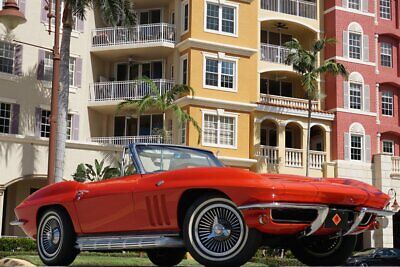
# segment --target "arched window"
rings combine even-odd
[[[370,89],[369,85],[364,85],[364,80],[361,74],[357,72],[354,72],[349,75],[349,80],[344,82],[344,107],[347,109],[367,111],[370,111]]]
[[[345,151],[345,160],[359,161],[370,162],[371,158],[371,143],[370,136],[365,134],[365,130],[363,126],[359,123],[353,123],[350,127],[348,133],[345,133],[344,147]]]
[[[348,25],[348,30],[343,32],[343,57],[358,60],[362,60],[368,62],[369,60],[369,40],[368,35],[363,35],[363,30],[361,26],[357,22],[353,22]]]

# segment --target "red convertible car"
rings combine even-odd
[[[224,167],[210,151],[172,145],[134,144],[126,148],[124,154],[125,167],[128,163],[136,168],[134,174],[93,183],[64,182],[48,186],[32,194],[15,209],[17,220],[12,223],[21,227],[26,234],[36,239],[40,258],[47,265],[69,265],[81,251],[138,250],[146,251],[151,261],[156,265],[167,266],[177,265],[188,251],[199,262],[207,266],[240,266],[250,259],[259,247],[265,246],[290,249],[299,260],[308,265],[339,265],[344,263],[354,250],[357,234],[377,227],[376,217],[393,215],[384,209],[389,200],[388,196],[370,185],[347,179],[318,179],[296,176],[273,174],[257,174],[244,170]]]

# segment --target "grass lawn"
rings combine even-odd
[[[105,254],[95,253],[81,253],[74,262],[72,266],[152,266],[151,262],[145,257],[143,258],[137,257],[137,254],[129,253],[122,254],[118,253]],[[0,253],[1,257],[6,257],[22,259],[30,262],[36,265],[40,266],[43,264],[40,260],[38,256],[32,253],[22,254],[24,253],[9,253],[8,255],[5,253]],[[185,260],[178,266],[200,266],[196,261],[192,260]],[[264,264],[258,263],[249,263],[244,266],[249,267],[260,267],[269,266]],[[270,266],[276,266],[278,266],[274,264]]]

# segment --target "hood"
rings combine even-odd
[[[350,179],[328,178],[318,179],[299,176],[270,174],[260,174],[260,175],[264,181],[268,181],[268,184],[274,188],[274,201],[290,201],[299,202],[299,200],[306,203],[313,203],[330,204],[350,206],[362,206],[381,209],[386,205],[389,200],[389,196],[372,186],[359,181]]]

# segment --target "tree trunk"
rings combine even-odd
[[[71,8],[67,1],[64,8],[63,17],[62,37],[60,53],[61,54],[60,77],[60,85],[58,108],[58,119],[56,143],[56,151],[55,182],[59,182],[63,181],[64,171],[65,152],[66,148],[67,132],[67,119],[68,115],[69,93],[69,72],[70,50],[70,46],[73,20]]]
[[[306,176],[309,176],[309,169],[310,153],[310,134],[311,126],[312,108],[312,101],[310,97],[309,96],[308,103],[308,117],[307,134],[307,138],[306,157]]]
[[[164,143],[167,143],[167,138],[166,123],[166,113],[164,110],[163,115],[163,125],[162,134],[162,138]]]

